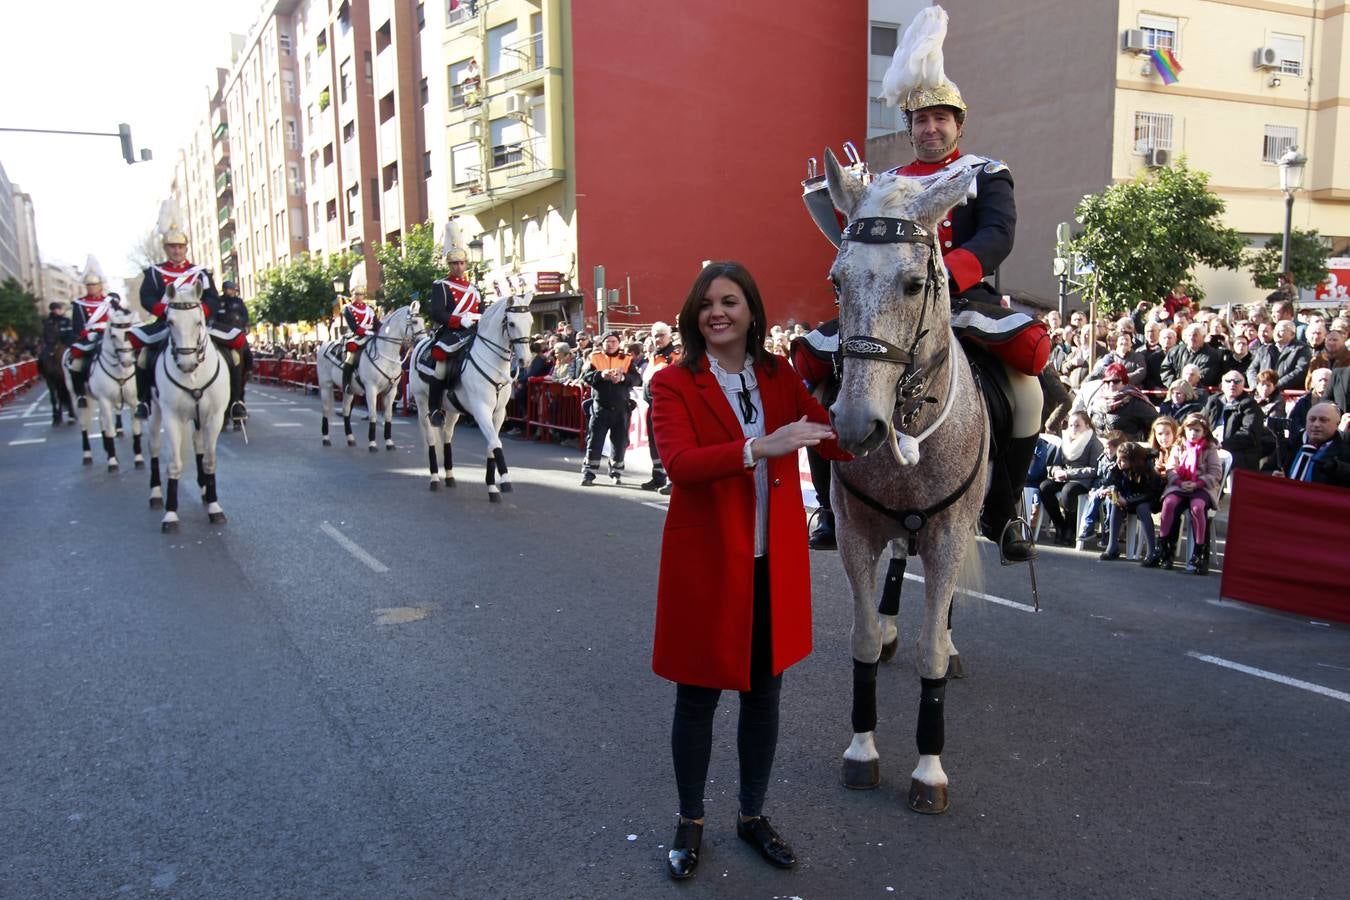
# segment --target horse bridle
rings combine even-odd
[[[170,349],[176,358],[192,355],[196,356],[199,364],[204,361],[206,352],[206,344],[208,337],[203,328],[201,342],[194,348],[181,348],[177,346],[171,330],[169,337]],[[167,303],[167,309],[186,311],[200,308],[200,303],[195,301],[171,301]]]
[[[514,352],[515,346],[529,343],[530,339],[528,335],[523,335],[512,338],[508,336],[510,323],[509,314],[529,313],[529,306],[517,304],[506,307],[502,321],[502,328],[504,343],[499,344],[479,332],[475,331],[474,340],[487,344],[502,361],[509,362]],[[472,354],[468,354],[467,359],[483,377],[499,391],[507,382],[498,383],[474,360]]]
[[[901,374],[896,383],[896,410],[900,417],[900,427],[908,427],[927,404],[936,402],[936,397],[926,396],[929,380],[949,357],[949,344],[945,344],[923,365],[916,365],[916,355],[920,343],[930,332],[924,325],[930,305],[935,302],[940,292],[939,252],[936,233],[915,221],[890,217],[863,217],[850,222],[842,231],[842,240],[865,244],[914,243],[928,247],[927,278],[916,331],[907,351],[871,335],[840,336],[840,356],[895,364],[901,367]]]

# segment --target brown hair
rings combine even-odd
[[[1207,417],[1201,413],[1191,413],[1185,417],[1182,423],[1182,431],[1194,425],[1200,427],[1203,431],[1207,442],[1211,444],[1216,444],[1211,425]]]
[[[764,340],[767,333],[767,321],[763,301],[753,277],[743,265],[734,261],[714,261],[705,266],[696,278],[683,304],[678,317],[679,334],[683,348],[683,356],[679,364],[695,372],[701,371],[701,364],[706,354],[706,341],[699,328],[699,310],[713,281],[720,277],[727,278],[736,284],[745,296],[751,315],[751,322],[746,336],[747,354],[753,358],[755,364],[773,370],[776,358],[764,348]]]

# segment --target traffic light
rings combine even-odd
[[[129,124],[121,123],[118,127],[118,133],[121,144],[123,158],[129,165],[137,162]]]

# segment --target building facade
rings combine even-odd
[[[1056,287],[1051,271],[1057,224],[1071,221],[1080,197],[1185,157],[1191,167],[1211,174],[1210,188],[1227,203],[1226,220],[1256,247],[1283,230],[1284,206],[1276,160],[1293,144],[1309,156],[1303,190],[1295,200],[1293,226],[1320,231],[1337,251],[1350,240],[1350,66],[1342,52],[1350,42],[1350,12],[1347,7],[1306,0],[1174,0],[1160,6],[1134,0],[1027,0],[1014,6],[986,0],[944,0],[952,19],[946,45],[947,73],[959,84],[970,109],[962,149],[1005,160],[1016,180],[1019,217],[1016,250],[1001,271],[1002,286],[1054,298]],[[1266,296],[1245,271],[1198,272],[1208,303],[1249,302]],[[1153,48],[1171,49],[1183,67],[1179,82],[1165,86],[1150,57]]]
[[[59,302],[65,304],[68,314],[71,309],[71,304],[76,297],[83,296],[84,292],[80,271],[72,266],[45,262],[42,266],[43,298],[44,303]],[[115,278],[113,282],[105,286],[109,290],[116,290]]]

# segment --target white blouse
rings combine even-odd
[[[754,370],[753,357],[747,356],[741,373],[728,373],[710,356],[706,356],[710,371],[719,383],[725,397],[747,440],[765,437],[764,413],[761,395]],[[755,485],[755,557],[763,557],[767,551],[767,524],[768,482],[767,459],[761,458],[755,462],[753,473]],[[745,403],[753,409],[752,422],[746,422]]]

